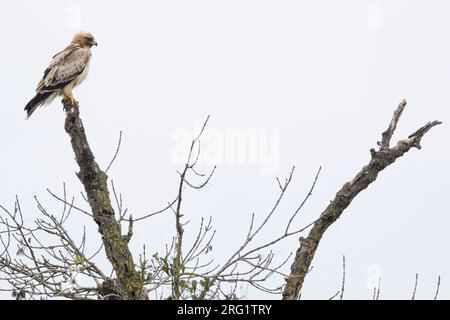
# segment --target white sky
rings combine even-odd
[[[293,165],[297,167],[294,181],[282,206],[260,241],[283,230],[284,222],[305,195],[319,165],[324,166],[315,193],[296,221],[297,226],[305,225],[319,215],[343,183],[351,179],[370,158],[369,149],[375,147],[397,104],[404,98],[409,102],[394,139],[405,137],[428,121],[438,119],[445,123],[424,137],[422,151],[413,150],[381,174],[376,182],[356,198],[348,210],[327,232],[321,243],[303,291],[303,298],[329,298],[340,289],[342,254],[346,255],[347,264],[346,299],[371,299],[373,280],[382,277],[381,299],[411,298],[416,273],[420,274],[416,298],[433,298],[438,274],[442,277],[440,298],[450,298],[449,212],[448,193],[450,189],[450,153],[448,148],[450,104],[450,4],[446,1],[202,1],[42,1],[4,2],[0,3],[1,74],[0,143],[3,155],[0,170],[0,204],[12,208],[16,193],[21,198],[29,223],[38,216],[33,200],[35,194],[52,209],[58,204],[47,195],[46,188],[61,192],[63,181],[78,199],[81,186],[74,173],[77,169],[68,138],[63,129],[64,114],[58,101],[39,111],[27,122],[23,110],[52,55],[66,46],[77,29],[91,31],[96,37],[100,47],[94,49],[89,78],[74,92],[79,102],[90,142],[99,163],[104,169],[114,153],[119,131],[124,134],[121,152],[110,174],[133,216],[137,217],[162,207],[176,195],[178,164],[175,155],[182,140],[172,140],[187,130],[191,132],[207,115],[211,115],[209,139],[216,138],[213,151],[224,153],[211,159],[219,166],[210,186],[202,192],[187,191],[185,214],[192,221],[186,228],[187,238],[194,237],[200,218],[211,215],[218,231],[213,252],[218,262],[225,260],[240,244],[246,234],[252,211],[262,220],[277,197],[276,176],[285,177]],[[149,252],[161,251],[174,233],[172,217],[169,213],[137,228],[132,244],[135,256],[145,242]],[[257,133],[257,144],[249,146],[256,159],[244,158],[244,164],[221,160],[236,153],[233,147],[220,147],[219,141],[240,130]],[[280,261],[298,246],[298,238],[292,238],[275,249]],[[71,233],[80,237],[83,225],[93,223],[78,214],[71,219]],[[279,298],[248,289],[247,298]],[[91,226],[90,237],[98,242],[95,227]],[[274,286],[282,281],[282,277],[271,280]],[[266,172],[267,163],[276,170]],[[291,260],[283,271],[288,272]]]

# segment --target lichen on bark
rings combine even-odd
[[[119,223],[116,219],[107,185],[108,177],[104,171],[102,171],[96,161],[92,151],[89,146],[85,131],[80,115],[78,105],[74,106],[63,102],[64,109],[66,110],[65,131],[69,134],[76,161],[80,170],[77,175],[84,187],[94,220],[97,224],[104,246],[106,255],[112,266],[115,272],[116,278],[111,280],[114,284],[109,283],[102,287],[105,292],[109,287],[112,292],[111,296],[117,299],[128,299],[133,300],[142,299],[146,299],[143,288],[143,282],[139,274],[136,270],[133,258],[127,242],[122,235]]]

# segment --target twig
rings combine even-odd
[[[328,300],[332,300],[337,297],[340,293],[340,291],[337,291],[333,296],[328,299]]]
[[[415,282],[412,298],[412,300],[415,300],[415,297],[418,283],[418,279],[419,275],[417,273],[415,276]]]
[[[322,167],[320,166],[316,174],[313,182],[308,193],[297,209],[294,214],[290,219],[287,225],[285,232],[285,234],[288,234],[289,230],[290,227],[292,222],[297,215],[298,213],[303,207],[308,200],[312,193],[315,187],[319,176],[322,169]],[[280,186],[281,189],[281,186],[279,180],[277,179]]]
[[[105,173],[108,173],[109,170],[113,164],[117,157],[119,153],[121,147],[122,139],[123,132],[121,131],[120,130],[119,138],[117,146],[115,153],[106,170],[105,169]]]
[[[433,300],[437,300],[437,299],[439,292],[440,288],[441,278],[442,277],[438,276],[437,286],[434,298]]]
[[[340,293],[340,300],[343,300],[345,284],[345,280],[346,280],[345,276],[346,276],[345,272],[346,268],[345,259],[345,255],[343,255],[342,265],[343,269],[342,281],[342,285]]]

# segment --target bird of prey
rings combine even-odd
[[[29,101],[24,110],[27,112],[27,120],[31,115],[38,107],[51,103],[57,96],[63,96],[63,102],[73,105],[77,103],[72,93],[73,88],[80,84],[86,77],[88,72],[91,55],[91,47],[98,44],[91,33],[81,32],[75,35],[69,46],[59,53],[54,56],[49,66],[45,71],[44,74],[37,87],[35,97]]]

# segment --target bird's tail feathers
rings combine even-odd
[[[40,93],[37,93],[35,97],[28,102],[24,109],[27,113],[27,119],[30,117],[37,108],[47,103],[47,99],[55,92],[44,92]]]

